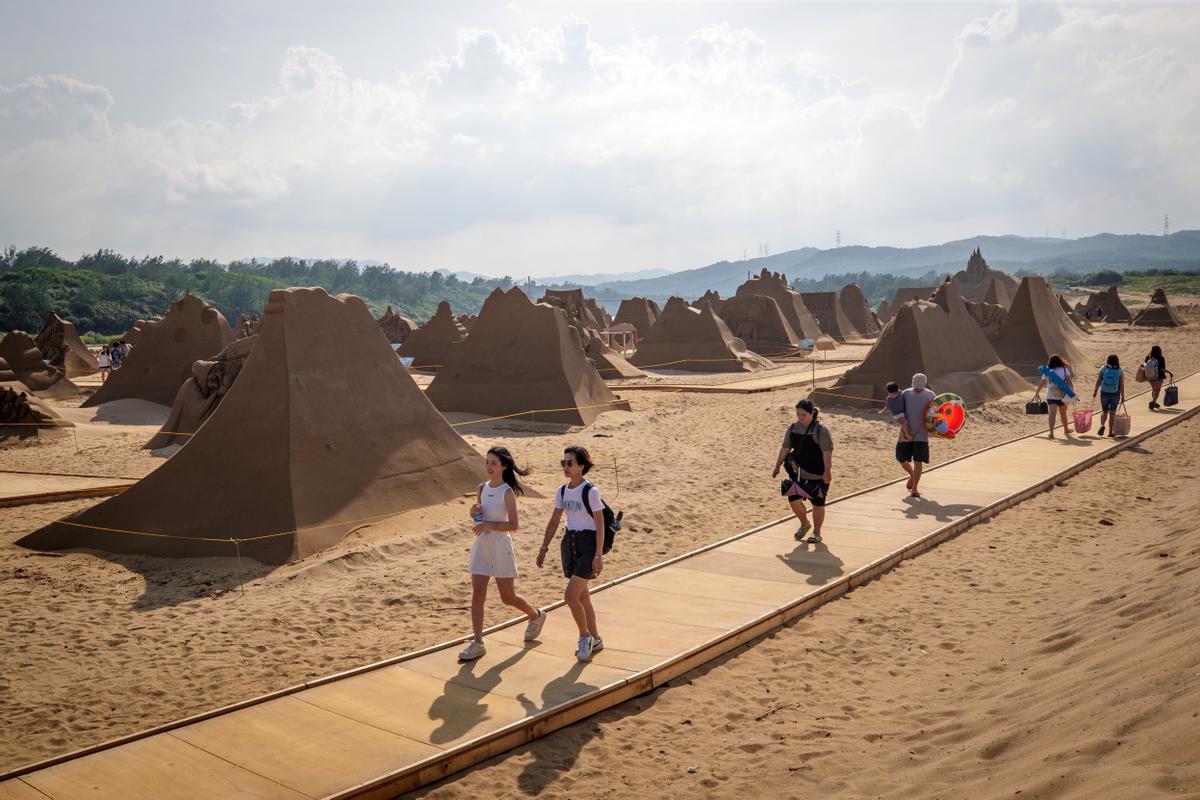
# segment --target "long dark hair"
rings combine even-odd
[[[1050,355],[1047,364],[1048,369],[1063,368],[1070,368],[1069,362],[1068,362],[1057,353]]]
[[[802,399],[797,402],[795,408],[803,410],[812,415],[813,421],[817,420],[819,414],[819,410],[809,399]]]
[[[1115,368],[1119,368],[1120,366],[1119,358],[1117,354],[1110,354],[1107,358],[1106,362],[1109,367]]]
[[[487,454],[496,456],[503,466],[502,478],[513,490],[518,495],[524,495],[524,489],[517,476],[527,476],[531,470],[517,467],[514,458],[506,447],[500,446],[495,446],[488,449]]]
[[[569,454],[573,456],[575,460],[582,468],[582,472],[585,476],[595,464],[591,459],[588,451],[585,447],[577,445],[573,445],[564,448],[564,454]]]
[[[1153,345],[1149,354],[1144,361],[1154,358],[1158,361],[1160,374],[1166,370],[1166,362],[1162,352],[1161,346],[1157,345]]]

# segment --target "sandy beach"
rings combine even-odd
[[[972,796],[1088,796],[1087,787],[1158,787],[1165,795],[1196,784],[1196,774],[1165,767],[1187,761],[1185,730],[1194,730],[1196,669],[1189,629],[1197,552],[1187,491],[1198,423],[1190,422],[1004,515],[784,630],[677,682],[676,686],[583,722],[428,791],[430,795],[628,796],[693,791],[850,796],[963,796],[958,787],[978,785]],[[0,767],[6,769],[467,633],[467,562],[466,498],[366,527],[316,556],[272,570],[232,558],[184,561],[81,552],[37,553],[12,546],[23,534],[97,500],[0,509],[0,600],[6,609],[0,667]],[[606,569],[614,578],[787,513],[769,471],[798,394],[787,390],[744,396],[631,391],[632,413],[609,413],[584,430],[560,435],[514,426],[461,428],[473,448],[504,444],[533,469],[516,539],[519,556],[529,568],[518,586],[537,605],[559,600],[563,582],[556,569],[536,570],[531,563],[560,478],[556,463],[565,444],[584,443],[600,465],[592,477],[628,523]],[[0,449],[0,469],[137,477],[154,469],[163,457],[139,449],[167,409],[73,410],[75,403],[54,403],[80,425],[76,437]],[[821,414],[835,438],[833,495],[876,485],[900,474],[890,454],[896,433],[879,414],[834,408]],[[1102,327],[1079,343],[1095,364],[1114,351],[1130,367],[1158,342],[1179,375],[1200,368],[1200,345],[1191,328],[1157,331]],[[1045,417],[1027,417],[1019,395],[975,409],[963,437],[934,445],[935,463],[1045,427]],[[513,617],[497,600],[489,606],[489,624]],[[1136,495],[1154,498],[1152,524]],[[1088,396],[1095,367],[1079,369]],[[1138,771],[1117,770],[1133,752]]]

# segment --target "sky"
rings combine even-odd
[[[917,246],[984,234],[1078,237],[1098,233],[1161,233],[1165,213],[1174,229],[1200,226],[1200,4],[951,3],[295,2],[69,2],[0,0],[0,245],[47,246],[70,258],[102,248],[188,259],[292,256],[372,259],[410,270],[451,269],[512,276],[686,268],[807,246],[843,244]]]

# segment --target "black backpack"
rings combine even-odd
[[[602,516],[604,523],[604,539],[603,554],[607,554],[612,549],[616,533],[622,529],[623,512],[614,513],[607,503],[602,500],[603,507]],[[593,485],[585,479],[582,485],[582,499],[585,509],[590,516],[593,512],[588,495]],[[559,493],[561,502],[565,494],[566,484],[560,487]]]

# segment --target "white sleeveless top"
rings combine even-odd
[[[499,487],[492,487],[489,482],[485,482],[480,493],[480,504],[485,521],[504,523],[508,522],[508,513],[506,503],[506,494],[513,492],[513,488],[503,481]]]

